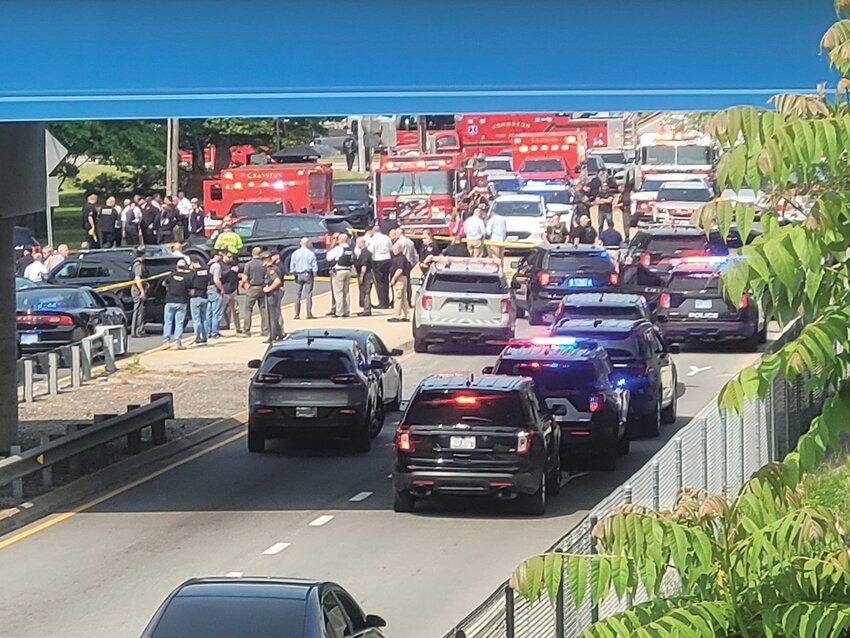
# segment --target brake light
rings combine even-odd
[[[282,376],[277,374],[263,373],[257,373],[255,377],[255,382],[260,383],[278,383],[282,380]]]
[[[538,280],[541,286],[548,286],[551,281],[551,277],[550,273],[546,272],[538,272]]]
[[[478,397],[470,395],[458,395],[455,397],[455,401],[458,405],[469,406],[476,406],[478,403]]]
[[[651,264],[651,256],[649,253],[645,253],[641,255],[640,260],[640,264],[644,267],[649,267]]]
[[[336,384],[343,385],[349,385],[358,383],[358,378],[356,374],[352,373],[344,373],[340,374],[334,375],[330,378],[331,382]]]
[[[333,243],[334,243],[334,239],[333,235],[329,233],[325,235],[323,239],[326,247],[328,248],[332,247]]]
[[[745,292],[741,297],[740,304],[740,309],[743,310],[743,309],[747,309],[749,305],[749,300],[748,296]]]
[[[431,310],[432,306],[432,297],[427,295],[421,297],[421,305],[424,310]]]
[[[510,300],[506,299],[505,299],[501,301],[501,313],[504,314],[509,314],[511,310],[511,304]]]
[[[659,304],[660,309],[669,309],[671,306],[671,297],[669,293],[662,293],[660,297]]]
[[[413,447],[408,427],[404,425],[398,425],[396,432],[396,447],[399,452],[410,453],[413,451]]]
[[[602,408],[604,404],[604,397],[602,394],[594,393],[589,396],[588,401],[589,409],[591,413],[599,412]]]
[[[524,429],[517,432],[517,455],[526,455],[530,451],[533,439],[533,431]]]
[[[611,273],[609,277],[609,281],[611,285],[617,285],[619,282],[619,277],[618,273]]]
[[[58,325],[73,325],[73,320],[71,316],[67,315],[39,315],[28,314],[26,315],[21,315],[16,319],[20,323],[31,325],[39,324]]]
[[[255,411],[256,414],[272,414],[273,410],[269,408],[256,408]]]

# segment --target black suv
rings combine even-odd
[[[517,270],[512,279],[511,286],[516,292],[518,313],[527,314],[530,325],[540,325],[554,318],[554,313],[561,300],[567,293],[594,290],[611,290],[619,284],[616,265],[604,248],[588,246],[548,245],[536,247],[517,264]]]
[[[748,350],[754,351],[767,340],[767,326],[753,297],[747,293],[743,294],[737,308],[720,290],[719,284],[721,263],[686,261],[671,270],[666,292],[661,294],[659,305],[659,315],[661,330],[669,342],[722,341],[738,341]]]
[[[108,304],[122,308],[129,321],[133,304],[130,285],[110,287],[131,280],[131,266],[135,257],[135,247],[121,248],[84,251],[71,255],[51,271],[46,278],[46,283],[63,286],[86,286],[96,289],[107,288],[99,291],[101,296]],[[147,282],[147,293],[144,305],[144,321],[148,324],[162,324],[163,316],[165,290],[162,284],[164,277],[159,277]],[[149,276],[153,277],[174,271],[180,258],[161,246],[149,246],[144,261],[145,267]]]
[[[333,190],[334,212],[343,217],[356,228],[367,229],[371,224],[373,207],[369,189],[369,181],[342,181],[334,183]]]
[[[552,327],[552,336],[592,340],[607,351],[613,363],[618,382],[624,384],[630,393],[628,430],[631,438],[638,436],[659,436],[661,423],[675,423],[677,411],[677,371],[671,355],[678,347],[668,347],[656,326],[645,320],[584,319],[563,321]]]
[[[596,318],[636,320],[641,319],[652,320],[652,313],[644,296],[640,295],[621,293],[578,293],[565,296],[556,309],[554,323],[556,324],[563,320],[570,319]]]
[[[262,360],[249,360],[248,367],[257,370],[249,385],[248,449],[252,452],[264,452],[266,439],[301,434],[319,434],[351,438],[358,452],[367,452],[371,447],[371,439],[377,437],[383,427],[384,407],[380,377],[385,364],[378,360],[369,361],[357,343],[348,339],[315,339],[283,340],[269,347]]]
[[[541,515],[545,512],[547,496],[556,496],[560,489],[560,431],[530,378],[487,375],[430,375],[416,389],[397,429],[395,445],[396,451],[393,473],[394,509],[398,512],[413,512],[416,499],[438,494],[461,494],[494,496],[505,499],[520,498],[527,514]]]
[[[599,469],[615,470],[618,455],[626,454],[630,448],[626,428],[630,393],[622,382],[617,385],[612,364],[606,351],[595,344],[560,342],[556,337],[508,346],[500,355],[495,366],[483,369],[487,373],[531,377],[549,408],[558,411],[554,418],[561,431],[561,460],[566,464],[571,457],[591,455]]]

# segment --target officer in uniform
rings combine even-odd
[[[345,233],[340,233],[337,239],[337,245],[329,251],[326,256],[328,261],[331,265],[331,279],[333,295],[335,300],[335,317],[348,317],[350,310],[350,284],[352,273],[351,269],[354,263],[354,252],[349,243],[349,236]]]
[[[274,256],[264,253],[264,264],[266,268],[263,291],[266,295],[265,302],[265,308],[268,315],[267,323],[268,327],[268,343],[273,343],[283,337],[283,329],[281,319],[281,304],[283,293],[283,281],[278,266],[280,260]]]
[[[144,303],[146,296],[146,285],[145,281],[148,276],[148,272],[144,260],[146,252],[144,246],[139,246],[135,252],[135,257],[130,268],[130,274],[134,284],[131,288],[131,295],[133,303],[131,326],[131,336],[136,337],[142,337],[145,335],[144,328]]]

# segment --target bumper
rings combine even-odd
[[[295,417],[295,408],[267,407],[253,407],[251,415],[251,426],[261,430],[266,438],[271,438],[285,436],[291,434],[318,434],[330,436],[350,436],[355,434],[362,425],[367,408],[359,406],[351,406],[343,408],[319,408],[316,417]],[[342,414],[339,410],[354,410],[355,414]],[[268,413],[261,412],[269,409]]]
[[[666,340],[673,342],[702,341],[735,341],[751,338],[757,331],[757,327],[754,323],[745,321],[678,321],[669,319],[659,325]]]
[[[582,422],[559,422],[561,433],[561,457],[581,456],[609,451],[613,441],[618,437],[617,427],[614,423]]]
[[[506,343],[514,338],[514,328],[501,326],[497,327],[473,326],[472,327],[445,325],[432,325],[416,326],[414,333],[414,338],[429,343],[442,343],[475,344],[481,345]]]
[[[429,496],[437,494],[492,496],[508,497],[519,494],[533,494],[541,486],[542,470],[513,473],[501,472],[465,472],[461,471],[455,472],[426,470],[400,471],[396,469],[393,473],[393,487],[398,492],[410,491],[419,496]]]

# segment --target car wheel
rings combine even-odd
[[[640,431],[645,437],[655,438],[660,435],[661,425],[661,411],[660,400],[654,407],[654,409],[648,414],[640,417]]]
[[[528,316],[528,323],[533,326],[544,325],[543,317],[542,313],[536,312],[529,309]]]
[[[661,410],[661,421],[665,424],[672,424],[676,422],[677,418],[677,398],[674,383],[673,397],[669,406]]]
[[[627,455],[630,451],[630,440],[627,434],[624,434],[618,443],[617,450],[619,455],[623,456]]]
[[[248,431],[248,448],[250,453],[263,453],[265,450],[266,441],[265,434],[261,429],[249,420]]]
[[[766,321],[762,329],[758,334],[758,340],[760,344],[766,343],[768,338],[768,332],[767,323]]]
[[[393,498],[393,508],[396,513],[412,513],[415,509],[415,497],[408,491],[395,491]]]
[[[414,353],[428,353],[428,347],[427,343],[423,340],[419,339],[414,339]]]
[[[561,473],[560,454],[557,461],[557,465],[546,481],[546,491],[548,496],[556,497],[560,494],[561,488]]]
[[[760,343],[760,336],[758,332],[754,332],[752,336],[742,341],[741,345],[744,351],[751,352],[756,352]]]
[[[380,433],[383,428],[385,416],[385,409],[382,395],[379,395],[378,397],[370,418],[369,434],[370,438],[376,438]]]
[[[403,381],[403,375],[401,371],[399,371],[398,385],[397,394],[394,398],[387,406],[387,410],[392,412],[399,411],[401,406],[402,397]]]
[[[533,494],[527,495],[522,495],[522,509],[526,514],[534,516],[541,516],[545,514],[546,506],[546,479],[542,476],[539,488]]]
[[[372,417],[368,414],[353,437],[354,448],[357,453],[368,453],[371,449],[371,431]]]

